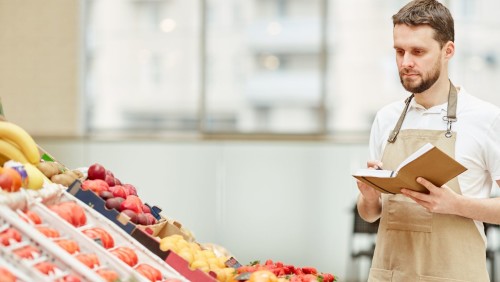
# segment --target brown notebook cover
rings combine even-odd
[[[353,174],[355,178],[384,193],[398,194],[402,188],[406,188],[420,192],[428,193],[428,189],[416,182],[417,177],[422,177],[428,180],[435,185],[439,187],[443,185],[466,170],[466,168],[454,159],[436,147],[428,143],[406,159],[398,169],[394,171],[384,170],[362,169]]]

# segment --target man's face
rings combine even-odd
[[[403,86],[407,91],[414,93],[421,93],[427,90],[437,81],[440,76],[443,65],[442,50],[437,41],[433,38],[434,33],[433,29],[427,25],[411,26],[399,24],[394,27],[394,47],[396,51],[396,60],[399,72],[400,79]]]

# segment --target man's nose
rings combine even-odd
[[[414,61],[412,55],[407,53],[403,56],[402,61],[402,67],[412,68],[414,65]]]

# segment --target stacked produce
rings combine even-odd
[[[86,169],[69,169],[40,149],[30,135],[20,127],[7,121],[0,121],[0,187],[10,199],[25,201],[22,211],[18,206],[5,210],[5,206],[11,202],[0,201],[0,281],[9,281],[35,279],[39,281],[163,281],[188,281],[187,272],[197,272],[190,281],[210,281],[233,282],[238,281],[261,282],[303,282],[316,281],[331,282],[337,280],[333,274],[319,272],[314,267],[299,267],[269,260],[262,264],[258,262],[242,266],[221,246],[197,243],[189,230],[159,214],[160,209],[144,203],[138,195],[136,187],[129,183],[124,183],[109,170],[97,162]],[[47,192],[49,184],[60,188],[56,199],[37,201],[23,197],[43,197],[43,194],[20,193],[23,188]],[[91,196],[92,202],[83,202],[67,192],[76,183],[77,190]],[[167,256],[175,253],[178,260],[187,265],[187,269],[173,267]],[[14,210],[22,221],[15,224],[1,220]],[[3,261],[2,257],[13,259],[15,267]],[[98,213],[94,206],[98,201],[103,208]],[[15,272],[18,262],[25,273]],[[143,230],[146,237],[137,236],[137,230]],[[127,230],[123,226],[131,226],[132,230]],[[127,219],[124,224],[121,217]]]

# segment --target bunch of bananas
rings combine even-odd
[[[44,178],[43,174],[35,166],[40,162],[41,156],[37,145],[31,136],[23,129],[17,125],[7,121],[0,121],[0,164],[3,165],[6,161],[11,160],[22,163],[28,175],[28,183],[26,188],[37,189],[41,188],[43,186]]]

